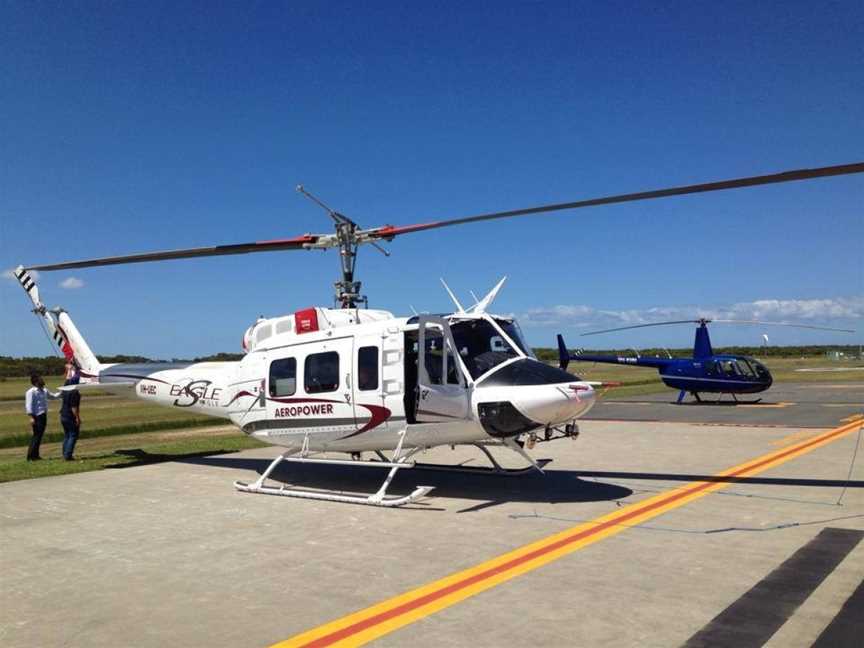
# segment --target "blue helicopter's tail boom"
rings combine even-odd
[[[669,359],[659,358],[649,358],[626,356],[613,356],[582,354],[571,354],[570,359],[575,361],[592,362],[647,367],[662,369],[670,365],[673,361]]]
[[[570,353],[567,349],[562,335],[558,334],[557,338],[559,357],[559,364],[560,368],[566,370],[570,360],[589,362],[595,362],[633,366],[639,366],[663,369],[674,361],[670,359],[615,356],[594,355],[575,353]]]

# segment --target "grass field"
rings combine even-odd
[[[80,461],[66,462],[62,460],[59,443],[62,433],[57,414],[58,402],[49,401],[49,422],[42,448],[43,462],[29,463],[24,460],[30,436],[29,420],[24,412],[23,395],[30,385],[27,378],[0,380],[0,482],[178,459],[201,454],[230,452],[262,445],[219,420],[160,407],[108,394],[88,393],[82,400],[82,433],[75,452]],[[600,397],[639,395],[668,390],[659,379],[656,369],[573,362],[568,369],[585,380],[621,382],[623,386],[600,391]],[[788,359],[759,358],[768,366],[777,382],[839,382],[864,381],[864,367],[853,371],[811,371],[800,373],[795,369],[810,369],[848,367],[864,364],[832,361],[822,358]],[[53,390],[62,383],[62,377],[46,377],[47,386]]]

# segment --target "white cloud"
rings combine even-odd
[[[79,279],[75,277],[70,277],[60,282],[60,287],[67,289],[77,289],[81,288],[85,285],[83,280]]]
[[[586,305],[559,305],[530,309],[518,317],[523,326],[564,326],[574,328],[596,328],[626,326],[673,320],[688,320],[697,318],[751,320],[784,321],[795,323],[828,323],[832,320],[864,318],[864,295],[838,298],[789,300],[768,299],[736,303],[729,305],[703,307],[698,305],[665,306],[642,309],[612,310],[597,309]]]
[[[14,273],[14,269],[10,268],[2,272],[2,278],[13,281],[18,281]],[[40,277],[40,273],[35,270],[28,271],[30,275],[34,280],[38,281]]]

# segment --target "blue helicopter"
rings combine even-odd
[[[688,392],[692,394],[698,403],[703,403],[699,393],[730,394],[735,402],[740,402],[736,395],[761,393],[773,384],[773,377],[765,365],[751,357],[726,354],[715,354],[711,345],[707,326],[709,322],[744,324],[764,324],[854,333],[852,330],[774,322],[764,322],[749,320],[716,320],[701,318],[694,320],[685,320],[636,325],[591,332],[582,335],[591,335],[645,327],[679,324],[697,324],[692,358],[666,358],[634,356],[615,356],[586,354],[579,351],[571,353],[567,350],[562,334],[557,336],[560,367],[565,370],[571,360],[657,368],[663,382],[671,388],[680,390],[676,403],[680,404]],[[762,399],[758,399],[750,403],[758,403]]]

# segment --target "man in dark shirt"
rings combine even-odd
[[[67,462],[74,460],[74,448],[79,435],[81,421],[80,416],[80,393],[76,390],[62,391],[62,403],[60,411],[60,418],[64,433],[64,439],[62,449],[64,458]],[[77,368],[72,365],[67,368],[67,379],[63,385],[77,385],[79,381],[79,376],[77,372]]]

